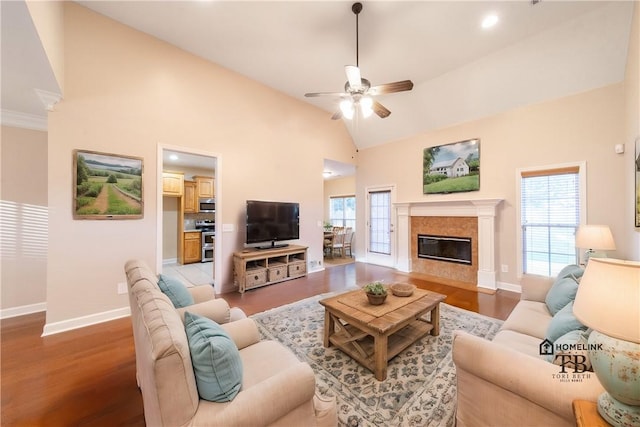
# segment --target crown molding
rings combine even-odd
[[[48,123],[47,116],[41,116],[25,113],[9,110],[1,109],[1,124],[4,126],[8,126],[43,131],[48,131]]]
[[[61,94],[40,89],[34,89],[34,90],[47,111],[53,111],[55,106],[62,98]]]

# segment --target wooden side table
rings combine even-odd
[[[597,404],[598,403],[584,400],[574,400],[572,404],[577,427],[611,427],[611,425],[604,420],[597,411]]]

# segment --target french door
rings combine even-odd
[[[367,262],[375,264],[393,267],[395,264],[395,244],[394,225],[395,219],[393,215],[393,203],[395,200],[395,194],[394,187],[390,186],[386,187],[372,187],[367,189],[367,215],[366,219],[367,229]]]

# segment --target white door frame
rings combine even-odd
[[[165,150],[216,158],[216,164],[214,186],[214,191],[215,197],[218,202],[222,199],[222,159],[220,154],[192,148],[159,143],[157,147],[157,183],[156,224],[157,232],[156,251],[156,268],[157,272],[162,272],[163,254],[163,193],[162,189],[163,157],[163,153]],[[223,203],[216,203],[215,221],[218,226],[216,230],[215,248],[214,255],[214,280],[216,293],[220,293],[222,286],[222,270],[221,266],[222,254],[222,216]]]
[[[375,186],[365,187],[365,194],[366,205],[365,222],[366,227],[365,236],[365,240],[366,262],[369,263],[396,268],[397,239],[395,230],[397,221],[395,209],[393,208],[396,200],[396,186],[392,184],[389,185]],[[387,190],[390,194],[390,227],[389,231],[390,235],[390,255],[375,253],[370,251],[370,201],[369,194],[373,192],[383,192]]]

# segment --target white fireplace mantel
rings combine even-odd
[[[434,216],[445,217],[449,216],[468,217],[478,217],[478,263],[477,286],[492,290],[497,290],[495,259],[495,226],[496,208],[504,199],[469,199],[465,200],[443,200],[395,203],[397,219],[398,253],[397,265],[398,271],[411,272],[411,224],[410,217],[415,216]]]

